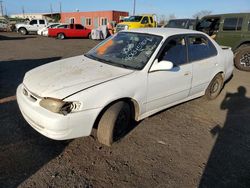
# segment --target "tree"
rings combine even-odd
[[[211,14],[213,12],[209,10],[202,10],[193,15],[193,18],[197,18],[201,19],[203,17]]]

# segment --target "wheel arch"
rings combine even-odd
[[[132,118],[135,120],[139,120],[140,107],[138,102],[134,99],[129,97],[123,97],[125,98],[120,98],[108,103],[108,105],[107,103],[103,109],[102,107],[102,109],[97,116],[97,118],[95,120],[93,128],[98,128],[98,124],[100,120],[100,119],[107,109],[114,104],[120,101],[123,101],[129,104],[131,108],[132,114]]]

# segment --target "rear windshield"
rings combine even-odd
[[[142,16],[132,16],[128,18],[127,17],[126,22],[140,22],[142,18]]]
[[[171,28],[186,28],[186,25],[188,20],[181,19],[179,20],[170,20],[166,26],[164,27]]]

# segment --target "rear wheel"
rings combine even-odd
[[[26,35],[28,33],[26,29],[25,28],[21,28],[17,31],[19,31],[19,33],[23,34],[21,35]]]
[[[246,71],[250,71],[250,46],[242,46],[242,48],[241,46],[236,54],[235,59],[235,66],[240,70]]]
[[[129,104],[125,102],[121,101],[118,102],[110,106],[104,113],[99,122],[97,132],[97,138],[99,142],[105,145],[110,146],[114,142],[118,140],[123,136],[124,136],[131,123],[131,109]]]
[[[224,83],[223,84],[223,79],[221,74],[217,74],[212,80],[209,85],[207,89],[206,90],[205,95],[208,100],[212,100],[216,98],[220,93]]]
[[[57,38],[61,40],[65,39],[65,35],[63,33],[59,33],[57,36]]]

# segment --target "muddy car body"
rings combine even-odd
[[[84,55],[57,61],[34,69],[26,73],[23,82],[17,89],[17,100],[23,116],[32,127],[42,134],[52,139],[61,140],[75,138],[90,135],[94,124],[98,125],[97,132],[98,139],[102,144],[110,145],[119,138],[130,124],[131,120],[139,121],[162,110],[185,101],[205,95],[210,99],[214,99],[220,92],[225,81],[231,76],[233,69],[233,54],[230,48],[221,48],[216,42],[211,40],[207,35],[200,32],[181,29],[149,28],[120,32],[101,43]]]

